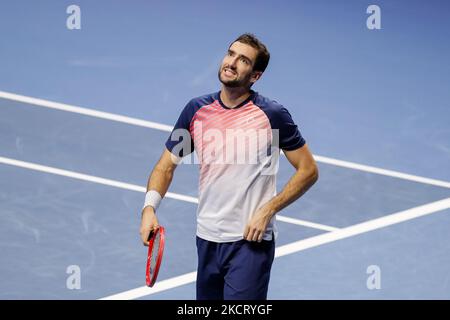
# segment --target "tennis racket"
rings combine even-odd
[[[146,286],[152,287],[156,281],[158,273],[162,259],[164,249],[165,237],[165,230],[163,226],[159,226],[159,228],[151,232],[149,236],[149,240],[148,253],[146,267]]]

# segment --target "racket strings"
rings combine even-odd
[[[146,274],[146,282],[147,286],[152,287],[156,280],[162,257],[163,254],[165,238],[164,233],[164,229],[165,228],[161,227],[152,234],[149,239],[150,243],[149,244],[147,259]]]
[[[153,248],[152,250],[150,260],[151,258],[150,265],[150,274],[152,274],[153,275],[157,261],[160,244],[160,234],[158,231],[154,239]]]

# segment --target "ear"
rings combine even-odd
[[[250,79],[251,82],[254,83],[259,80],[263,73],[264,72],[258,71],[253,71]]]

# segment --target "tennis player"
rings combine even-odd
[[[192,99],[183,109],[168,140],[161,157],[149,177],[140,231],[144,245],[148,245],[147,239],[151,230],[158,228],[158,220],[155,213],[171,182],[175,170],[180,161],[195,150],[200,170],[196,241],[198,255],[197,290],[196,295],[199,300],[213,299],[265,300],[267,296],[271,267],[273,262],[277,232],[276,223],[276,214],[304,194],[318,180],[318,169],[309,148],[287,109],[279,103],[263,96],[250,88],[260,79],[268,64],[270,55],[265,45],[252,34],[243,34],[231,43],[217,73],[222,86],[220,91]],[[296,171],[280,193],[276,194],[276,172],[281,148]]]

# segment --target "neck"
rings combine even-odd
[[[232,108],[236,107],[237,106],[248,98],[251,94],[251,93],[249,88],[239,87],[233,88],[222,85],[222,89],[220,95],[220,97],[222,101],[227,107]]]

